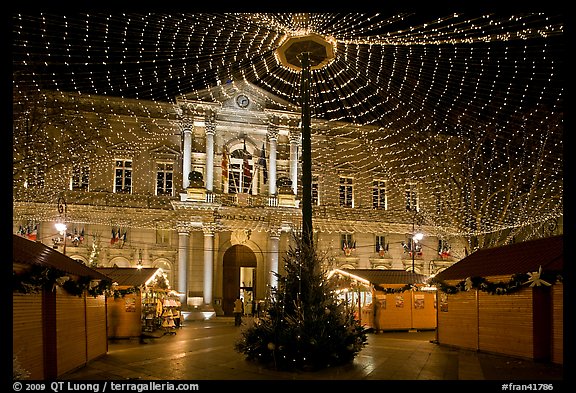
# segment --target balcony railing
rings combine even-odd
[[[224,206],[259,207],[291,207],[298,208],[299,202],[294,195],[255,195],[246,193],[226,194],[209,192],[203,189],[188,189],[186,194],[181,194],[181,201],[195,202],[217,204]]]

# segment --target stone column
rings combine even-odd
[[[209,227],[203,227],[204,239],[204,281],[204,304],[208,306],[212,306],[213,280],[213,274],[214,234],[214,230]]]
[[[182,294],[184,294],[181,300],[183,304],[187,304],[188,291],[187,284],[187,276],[189,256],[189,250],[190,230],[189,226],[183,224],[179,224],[177,228],[178,234],[178,271],[177,290]]]
[[[192,134],[192,130],[189,124],[185,124],[183,128],[183,150],[182,174],[183,178],[182,180],[183,188],[187,189],[189,185],[189,180],[188,176],[191,171],[191,156]]]
[[[298,147],[300,136],[296,131],[290,133],[290,175],[292,183],[292,188],[294,195],[297,195],[298,177]]]
[[[277,193],[276,186],[277,175],[276,164],[277,146],[278,130],[276,126],[271,123],[268,127],[268,131],[267,135],[270,143],[269,162],[269,194],[274,195]]]
[[[205,124],[206,142],[206,177],[205,182],[206,186],[206,190],[212,192],[213,190],[213,183],[214,161],[214,146],[215,124],[212,118],[207,119]]]
[[[270,287],[277,287],[278,283],[277,276],[274,274],[279,272],[278,262],[279,258],[279,248],[280,230],[271,230],[269,236],[270,240],[269,245],[269,258],[270,276],[269,283]]]

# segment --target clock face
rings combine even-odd
[[[249,98],[245,95],[241,94],[236,97],[236,101],[238,106],[242,108],[246,108],[249,104]]]

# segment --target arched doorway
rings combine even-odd
[[[255,253],[248,247],[243,245],[234,245],[225,252],[223,259],[223,291],[222,308],[225,316],[233,316],[234,301],[239,296],[244,296],[253,300],[256,287],[256,267],[257,265]]]

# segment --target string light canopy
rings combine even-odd
[[[56,91],[125,99],[127,113],[163,112],[166,119],[173,115],[163,105],[184,94],[190,99],[204,89],[237,81],[250,82],[296,107],[300,101],[300,72],[291,65],[290,47],[298,44],[298,36],[318,37],[313,49],[322,52],[323,62],[310,70],[310,110],[315,123],[312,133],[322,137],[344,136],[363,149],[351,149],[339,160],[345,160],[361,172],[374,171],[374,160],[391,185],[403,185],[407,180],[424,185],[435,210],[423,212],[426,222],[441,228],[454,228],[462,234],[485,233],[534,224],[562,216],[563,170],[563,88],[562,67],[564,24],[561,15],[543,13],[430,15],[414,13],[383,14],[311,13],[151,13],[71,13],[67,14],[23,13],[13,15],[13,71],[15,100],[47,100],[29,92]],[[164,137],[160,125],[157,133],[151,132],[138,148],[150,148]],[[313,144],[312,157],[332,157],[329,144]],[[134,99],[156,102],[159,108],[134,103]],[[348,132],[349,128],[338,124],[357,125],[359,132]]]

